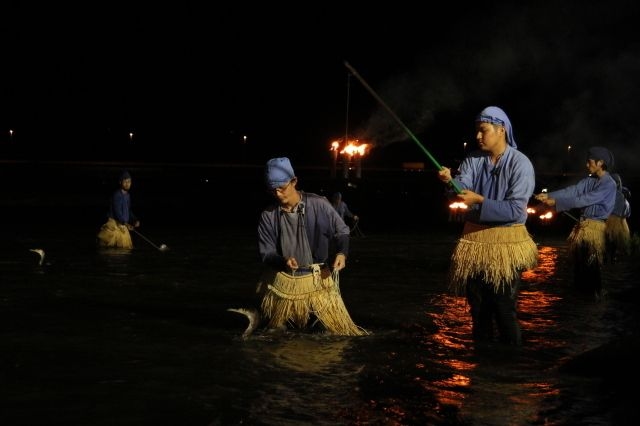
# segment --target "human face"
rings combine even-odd
[[[601,160],[588,159],[586,163],[586,167],[590,175],[591,174],[596,174],[602,170],[602,164],[603,164]]]
[[[292,195],[296,193],[295,186],[297,179],[293,178],[286,184],[280,187],[275,188],[270,190],[272,193],[281,203],[286,204],[290,199]]]
[[[487,151],[496,154],[501,154],[503,151],[506,143],[505,132],[505,128],[502,126],[484,122],[478,122],[476,125],[476,138],[479,148],[483,151]]]
[[[130,189],[132,181],[129,177],[128,179],[123,179],[121,182],[121,188],[126,191],[127,191]]]

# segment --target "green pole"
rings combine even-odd
[[[346,60],[345,65],[351,72],[363,85],[371,94],[387,111],[426,155],[440,172],[443,168],[427,149],[422,145],[418,139],[413,133],[402,121],[378,95]],[[460,194],[462,190],[456,181],[452,179],[451,183],[456,193]]]

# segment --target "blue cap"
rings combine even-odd
[[[265,180],[268,186],[272,189],[281,187],[289,183],[295,176],[295,174],[289,159],[284,157],[270,159],[267,163],[265,169]]]

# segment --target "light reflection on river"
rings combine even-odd
[[[162,254],[139,239],[135,250],[129,254],[95,250],[66,236],[18,240],[27,248],[37,243],[50,249],[49,264],[39,268],[27,253],[3,249],[3,285],[0,301],[6,326],[0,338],[5,342],[3,380],[12,393],[3,396],[8,408],[0,415],[16,424],[42,423],[43,419],[58,418],[62,424],[167,424],[206,425],[229,424],[296,425],[301,424],[488,425],[567,424],[588,415],[590,424],[609,424],[611,411],[599,407],[598,380],[559,374],[559,367],[569,358],[602,345],[622,332],[629,308],[613,298],[600,303],[573,298],[563,236],[548,239],[539,245],[539,267],[524,273],[519,308],[524,344],[520,349],[493,344],[476,348],[471,339],[470,319],[465,299],[449,293],[445,281],[449,257],[457,234],[446,232],[368,235],[354,239],[347,269],[341,275],[341,291],[353,319],[373,334],[348,338],[296,332],[273,334],[260,329],[246,341],[239,337],[245,326],[245,318],[226,309],[251,305],[258,270],[253,229],[149,230],[151,237],[169,245],[170,251]],[[607,275],[613,294],[628,283],[630,267],[621,265]]]

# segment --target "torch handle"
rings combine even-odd
[[[443,168],[427,149],[422,145],[418,139],[413,133],[391,109],[378,95],[359,74],[346,60],[344,64],[351,72],[363,85],[370,93],[387,111],[426,155],[440,172]],[[462,190],[456,181],[452,179],[451,182],[454,189],[458,194],[462,192]]]

